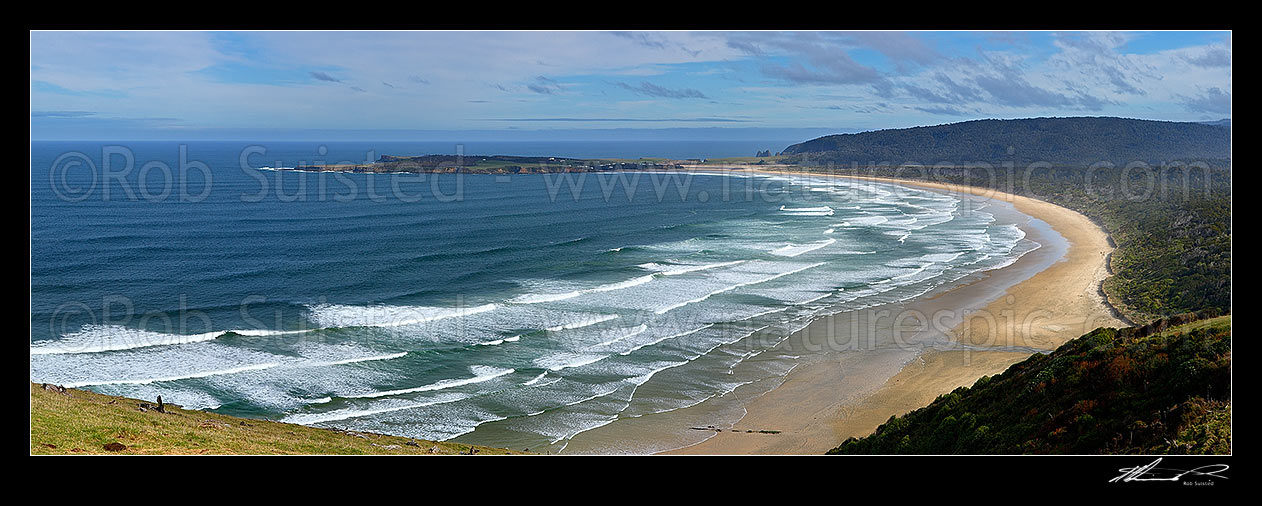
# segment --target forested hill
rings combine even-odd
[[[1208,318],[1214,312],[1182,315],[1127,329],[1102,328],[1066,343],[1050,354],[1037,354],[994,377],[983,377],[971,387],[961,387],[923,408],[892,418],[867,437],[850,439],[828,453],[835,454],[1231,454],[1231,316]]]
[[[990,119],[940,125],[825,136],[787,147],[781,154],[790,155],[789,162],[880,164],[989,164],[1046,162],[1058,166],[1087,166],[1103,160],[1122,165],[1136,161],[1157,165],[1174,161],[1202,161],[1213,166],[1226,166],[1230,157],[1230,127],[1210,124],[1156,121],[1107,117],[1067,117],[1004,120]]]

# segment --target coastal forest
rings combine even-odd
[[[903,178],[977,186],[1037,198],[1080,212],[1102,226],[1117,246],[1109,261],[1112,276],[1102,288],[1109,301],[1129,322],[1142,323],[1170,315],[1212,309],[1225,314],[1231,311],[1231,186],[1229,126],[1102,118],[1042,118],[1029,120],[990,120],[920,128],[871,132],[880,136],[869,138],[859,134],[826,137],[788,147],[795,154],[782,161],[799,164],[804,170],[848,175]],[[981,130],[978,135],[949,155],[973,161],[968,165],[867,165],[861,160],[878,160],[892,148],[912,159],[919,154],[916,141],[933,131],[932,137],[952,139]],[[993,146],[1020,146],[1013,151],[1056,154],[1045,161],[1020,164]],[[1075,165],[1070,160],[1122,145],[1113,157],[1137,156],[1127,161],[1098,158]],[[808,151],[828,148],[840,142],[845,138],[846,151]],[[1141,150],[1150,149],[1166,159],[1147,161],[1157,155],[1141,156]],[[1075,147],[1062,153],[1058,148]]]
[[[1080,212],[1104,228],[1116,248],[1107,260],[1112,276],[1101,285],[1101,292],[1120,317],[1136,326],[1123,329],[1102,328],[1069,342],[1048,355],[1037,354],[1003,372],[942,396],[926,407],[891,419],[869,436],[848,440],[829,454],[1009,454],[1013,453],[1088,454],[1230,454],[1231,392],[1230,316],[1231,310],[1231,214],[1230,125],[1164,122],[1110,118],[1038,118],[1025,120],[992,120],[824,137],[787,147],[779,161],[811,171],[846,175],[902,178],[976,186],[1037,198]],[[922,163],[886,162],[895,156]]]
[[[940,164],[965,165],[983,162],[997,165],[1007,162],[1022,165],[1039,162],[1060,166],[1087,166],[1104,161],[1120,165],[1138,161],[1155,165],[1176,160],[1211,162],[1213,166],[1224,167],[1230,156],[1230,125],[1158,121],[1108,117],[1065,117],[1067,118],[989,119],[941,125],[882,130],[825,136],[789,146],[779,154],[788,157],[783,161],[800,164],[856,164],[929,165]]]
[[[1210,311],[1162,319],[1144,326],[1121,329],[1101,328],[1065,344],[1049,354],[1036,354],[993,377],[982,377],[971,387],[961,387],[904,416],[893,416],[870,436],[849,439],[828,454],[1231,454],[1231,335],[1230,316],[1214,317]]]

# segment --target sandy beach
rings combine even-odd
[[[1126,326],[1115,317],[1098,290],[1107,273],[1106,258],[1111,249],[1106,233],[1084,215],[1047,202],[981,188],[918,181],[869,178],[851,178],[923,188],[1008,203],[1017,212],[1035,219],[1022,227],[1028,239],[1052,246],[1034,250],[1009,266],[989,272],[964,285],[909,301],[898,310],[926,315],[943,315],[934,328],[915,333],[898,348],[864,354],[823,352],[794,369],[779,386],[744,403],[745,415],[732,427],[717,427],[713,435],[700,443],[667,452],[673,454],[822,454],[850,437],[867,435],[889,418],[922,407],[940,395],[975,382],[980,377],[995,374],[1041,350],[1048,350],[1099,327]],[[852,320],[861,316],[840,314],[814,321],[802,334],[802,343],[833,337]],[[796,171],[760,170],[785,175],[805,175]],[[880,363],[887,357],[901,366]],[[777,430],[776,434],[758,433],[762,430]],[[697,167],[712,172],[715,166]]]

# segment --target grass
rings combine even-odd
[[[1157,335],[1168,336],[1176,334],[1187,333],[1200,329],[1230,328],[1231,324],[1231,314],[1217,317],[1195,321],[1179,326],[1169,328],[1157,333]]]
[[[167,405],[164,414],[151,409],[140,411],[140,400],[104,395],[77,389],[66,389],[64,393],[43,388],[41,384],[31,383],[31,454],[323,454],[447,455],[466,454],[493,455],[527,453],[502,449],[445,442],[437,442],[362,432],[343,431],[261,420],[247,419]],[[106,449],[107,445],[117,448],[113,443],[122,444],[124,449],[113,451]]]

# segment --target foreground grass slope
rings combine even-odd
[[[1048,355],[1035,355],[994,377],[983,377],[971,387],[962,387],[942,396],[928,406],[891,419],[865,438],[852,438],[828,453],[839,454],[1231,454],[1231,316],[1185,322],[1195,317],[1184,315],[1139,327],[1116,329],[1101,328],[1069,342]]]
[[[207,412],[186,410],[166,404],[164,412],[141,408],[142,401],[74,389],[45,389],[41,384],[31,383],[31,454],[426,454],[470,454],[483,455],[524,453],[494,448],[451,443],[416,440],[411,438],[317,428],[277,422],[239,418]]]

